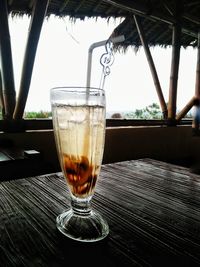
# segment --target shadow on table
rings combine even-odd
[[[91,266],[93,267],[96,266],[111,267],[118,266],[112,262],[108,255],[108,241],[109,237],[108,237],[103,240],[95,242],[81,242],[73,240],[70,239],[63,235],[57,230],[57,232],[59,243],[59,248],[62,256],[61,263],[59,266],[68,266],[69,263],[71,263],[70,266],[85,266],[89,267]],[[52,263],[51,267],[58,266],[58,265]]]

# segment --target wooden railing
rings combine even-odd
[[[52,121],[51,119],[24,119],[20,120],[0,120],[0,132],[24,132],[30,130],[38,130],[51,129],[53,128]],[[107,119],[106,122],[106,127],[110,127],[131,126],[155,126],[153,125],[160,126],[158,125],[163,126],[163,125],[168,126],[168,121],[166,120],[156,120],[132,119]],[[192,125],[192,119],[182,119],[181,121],[177,122],[176,126],[177,125]]]

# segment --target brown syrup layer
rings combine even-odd
[[[90,190],[94,187],[96,182],[97,176],[94,172],[94,168],[93,166],[89,164],[89,159],[85,156],[76,157],[72,155],[73,156],[66,155],[65,153],[64,158],[64,169],[66,173],[67,179],[69,183],[72,187],[72,193],[76,195],[81,195],[89,193]]]

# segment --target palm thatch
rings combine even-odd
[[[118,35],[124,34],[125,38],[125,42],[119,46],[127,47],[131,45],[137,48],[142,45],[140,39],[137,33],[137,29],[133,19],[133,15],[139,15],[146,35],[146,39],[149,45],[156,46],[154,45],[167,46],[172,44],[172,28],[174,24],[180,23],[182,31],[181,40],[181,45],[185,47],[190,46],[197,47],[197,36],[200,25],[200,1],[196,0],[133,0],[135,1],[127,0],[98,0],[100,1],[92,0],[51,0],[49,3],[46,16],[52,15],[59,16],[68,16],[74,19],[94,18],[95,17],[108,18],[112,17],[117,18],[124,18],[124,20],[116,29],[113,34]],[[11,15],[16,15],[31,14],[35,1],[31,0],[10,0],[8,3],[8,10]]]
[[[200,0],[97,0],[13,0],[1,0],[0,17],[0,48],[2,83],[1,103],[3,103],[3,110],[5,110],[5,119],[14,120],[22,120],[25,106],[29,90],[35,56],[43,20],[51,15],[62,17],[68,16],[73,20],[79,19],[92,18],[122,18],[122,22],[111,34],[112,38],[119,35],[124,35],[125,39],[123,42],[115,45],[115,49],[121,49],[126,50],[127,47],[132,46],[137,50],[140,46],[144,47],[157,91],[164,117],[169,120],[176,123],[176,106],[177,88],[180,48],[190,46],[197,47],[199,52],[198,35],[200,31]],[[12,69],[12,56],[9,35],[8,20],[8,16],[21,16],[26,14],[32,17],[24,59],[23,70],[23,74],[21,78],[20,93],[16,103]],[[149,48],[156,45],[163,46],[172,46],[172,57],[169,94],[168,107],[163,96],[157,73]],[[193,106],[193,97],[187,106],[178,116],[178,121],[182,118],[187,110]],[[200,64],[198,59],[196,75],[198,82],[200,78],[199,67]],[[195,98],[200,96],[200,87],[195,92]]]
[[[144,30],[146,40],[149,46],[153,46],[157,45],[166,47],[172,44],[172,30],[174,25],[180,25],[181,29],[181,37],[180,42],[181,46],[186,47],[190,46],[197,47],[198,39],[198,33],[200,26],[200,1],[190,1],[184,0],[172,1],[174,0],[166,1],[153,0],[151,1],[131,1],[135,3],[131,3],[129,0],[129,6],[124,8],[130,12],[126,17],[126,18],[114,31],[113,35],[124,34],[126,40],[122,47],[126,47],[132,45],[137,48],[141,46],[141,41],[138,35],[136,25],[133,19],[133,15],[136,15],[140,17],[140,20]],[[114,1],[117,2],[124,2],[122,1]]]

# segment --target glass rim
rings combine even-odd
[[[68,89],[68,91],[69,93],[71,88],[72,89],[71,91],[73,92],[77,90],[73,90],[76,89],[78,90],[76,91],[80,91],[85,92],[88,90],[86,89],[91,90],[97,91],[104,92],[106,91],[102,88],[100,88],[92,86],[54,86],[56,87],[52,87],[50,90],[50,92],[57,91],[61,90],[60,91],[67,89]]]

